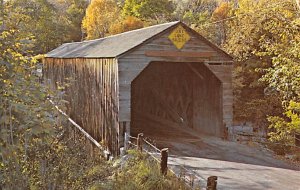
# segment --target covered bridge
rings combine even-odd
[[[198,131],[207,134],[222,137],[227,126],[231,126],[233,116],[232,105],[233,101],[232,90],[232,58],[223,51],[183,23],[177,21],[153,26],[95,40],[63,44],[47,54],[44,60],[44,74],[48,81],[54,85],[58,82],[64,83],[68,79],[69,84],[66,90],[65,100],[69,101],[67,113],[98,141],[103,143],[113,154],[118,154],[120,147],[124,146],[124,132],[135,135],[140,132],[151,135],[159,134],[161,129],[170,130],[174,127]]]

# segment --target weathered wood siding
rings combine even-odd
[[[227,63],[233,61],[222,52],[217,50],[200,38],[193,32],[190,29],[186,28],[186,30],[189,34],[191,38],[184,46],[181,50],[178,50],[168,38],[169,35],[172,29],[170,29],[150,40],[141,46],[138,47],[118,58],[119,66],[118,64],[119,80],[119,85],[120,89],[119,93],[120,101],[119,119],[123,122],[131,122],[131,83],[151,61],[176,62],[197,62],[200,64],[208,63]],[[232,92],[231,83],[231,74],[231,65],[225,65],[221,68],[230,68],[220,72],[226,73],[226,78],[219,77],[222,83],[223,99],[230,100],[232,99]],[[228,105],[223,108],[224,121],[227,126],[231,125],[232,111],[232,105]],[[223,101],[227,104],[231,104],[231,101]],[[212,72],[217,73],[214,69],[211,69]],[[194,53],[198,51],[198,55]],[[176,56],[176,51],[179,54]]]
[[[91,59],[77,58],[69,59],[49,58],[45,58],[44,63],[44,68],[45,82],[49,81],[54,86],[56,86],[57,82],[68,85],[65,91],[64,99],[69,102],[67,105],[68,111],[67,111],[71,118],[81,125],[89,134],[99,142],[102,142],[112,153],[117,154],[119,150],[119,145],[118,132],[119,128],[118,115],[119,106],[118,95],[118,68],[116,59]]]
[[[233,116],[233,96],[232,77],[232,73],[233,67],[232,65],[228,65],[216,64],[217,65],[210,64],[206,64],[206,65],[215,75],[221,82],[222,80],[222,87],[223,91],[222,92],[223,112],[223,123],[226,124],[227,127],[232,126]]]

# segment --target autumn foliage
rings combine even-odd
[[[109,33],[112,34],[116,34],[132,30],[142,28],[144,27],[144,22],[137,18],[132,16],[126,16],[125,19],[115,23],[111,25],[110,30],[109,28]]]
[[[104,37],[109,32],[109,28],[112,26],[113,22],[117,20],[119,11],[116,3],[112,0],[93,0],[86,10],[86,14],[82,22],[82,27],[85,32],[87,35],[86,39],[92,39]]]
[[[0,173],[0,188],[9,189],[86,189],[87,186],[97,188],[119,187],[123,185],[135,185],[126,181],[129,175],[136,182],[143,182],[150,177],[162,187],[170,188],[166,184],[173,184],[167,179],[158,183],[155,174],[150,172],[150,166],[142,160],[138,160],[141,165],[147,165],[143,169],[144,173],[140,174],[135,170],[139,165],[131,164],[126,170],[132,173],[120,172],[120,178],[114,180],[110,172],[118,172],[100,158],[91,159],[79,142],[73,143],[64,137],[68,132],[64,122],[59,122],[57,114],[51,105],[46,101],[49,94],[55,98],[62,96],[61,92],[53,91],[42,84],[37,72],[42,66],[35,55],[46,53],[64,43],[69,42],[100,38],[156,24],[177,20],[181,20],[233,56],[235,60],[233,77],[234,95],[234,122],[238,125],[245,122],[252,123],[255,129],[262,129],[268,132],[268,139],[272,142],[285,144],[283,148],[295,145],[295,134],[300,132],[300,14],[299,1],[281,0],[168,0],[91,0],[90,4],[85,0],[0,0]],[[150,189],[158,189],[150,185]]]

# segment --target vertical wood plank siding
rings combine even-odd
[[[206,64],[206,65],[215,75],[221,82],[222,80],[222,86],[223,90],[222,94],[223,110],[223,122],[227,127],[232,126],[233,116],[233,93],[232,80],[232,76],[233,66],[231,65],[212,65]]]
[[[220,94],[223,107],[223,123],[220,122],[221,127],[231,125],[233,116],[232,109],[232,94],[231,75],[232,65],[222,65],[210,66],[204,62],[217,63],[232,61],[228,56],[216,50],[200,39],[195,35],[190,33],[191,39],[186,43],[182,49],[178,50],[168,38],[168,37],[172,30],[168,30],[154,39],[118,58],[119,66],[118,64],[119,82],[120,88],[119,95],[120,99],[119,116],[120,121],[125,122],[131,122],[131,83],[149,64],[149,63],[154,61],[159,62],[179,62],[203,64],[212,71],[221,82]],[[211,56],[196,57],[166,56],[147,56],[148,51],[157,51],[164,52],[162,51],[175,52],[184,52],[185,56],[187,52],[208,52]]]
[[[52,86],[57,87],[57,82],[68,85],[65,91],[64,99],[68,101],[67,108],[67,114],[78,123],[94,138],[99,142],[102,142],[104,146],[108,148],[114,155],[118,154],[119,150],[118,132],[119,124],[118,114],[119,106],[118,93],[119,89],[118,82],[118,68],[116,59],[96,59],[74,58],[70,59],[50,58],[44,58],[44,70],[45,82],[49,82]]]

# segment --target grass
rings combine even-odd
[[[185,190],[189,189],[186,185],[175,176],[169,172],[166,176],[161,175],[159,164],[145,154],[139,152],[135,150],[129,150],[128,153],[126,162],[122,161],[123,162],[113,169],[115,170],[108,183],[103,183],[99,182],[90,187],[91,190],[124,190],[174,190]],[[120,160],[116,162],[120,162]]]

